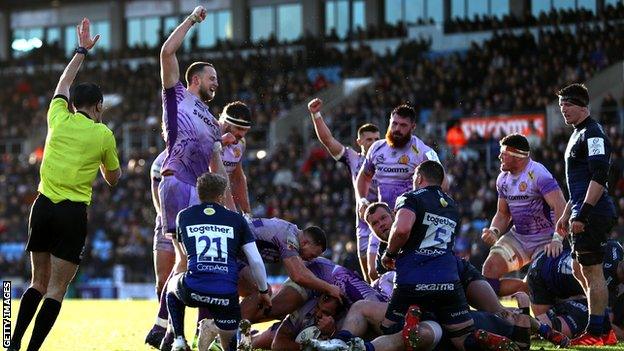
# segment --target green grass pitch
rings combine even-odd
[[[41,350],[46,351],[80,350],[133,351],[154,350],[143,343],[144,337],[154,321],[158,305],[155,300],[66,300],[63,304],[62,310],[52,331],[46,340]],[[195,309],[187,309],[185,328],[187,339],[192,340],[197,313]],[[545,342],[535,341],[531,350],[557,350]],[[592,349],[624,351],[624,342],[617,345],[619,346],[595,348],[588,347],[578,348],[584,350]],[[12,306],[12,326],[14,325],[18,310],[19,302],[15,301]],[[30,337],[33,321],[23,340],[22,350],[26,348],[26,344]],[[256,324],[254,328],[262,330],[268,327],[271,323]]]

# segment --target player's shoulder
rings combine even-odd
[[[105,124],[101,122],[95,122],[94,125],[93,130],[100,134],[104,137],[107,138],[114,137],[113,134],[112,130]]]
[[[509,172],[507,171],[501,171],[498,175],[496,181],[497,184],[499,184],[505,181],[508,176],[509,176]]]
[[[547,176],[552,177],[551,172],[541,163],[537,161],[531,159],[528,166],[527,175],[531,180],[535,180],[535,179],[540,177],[541,176]]]
[[[585,127],[585,131],[584,133],[586,137],[586,139],[592,137],[602,137],[606,139],[607,139],[607,136],[602,125],[595,120],[591,118],[588,122]]]
[[[369,150],[369,154],[372,154],[378,152],[387,146],[387,142],[385,139],[381,139],[376,141],[370,146]]]

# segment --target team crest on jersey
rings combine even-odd
[[[528,186],[526,182],[522,181],[519,185],[518,187],[519,191],[523,192],[526,191]]]
[[[376,159],[376,163],[383,163],[385,160],[385,158],[383,154],[378,154],[380,155],[377,155]]]
[[[416,145],[412,145],[411,148],[412,151],[417,155],[421,154],[420,153],[420,152]]]
[[[399,162],[401,164],[408,164],[410,159],[409,160],[409,156],[405,155],[402,155],[399,159],[398,163]]]
[[[233,150],[235,158],[240,158],[241,156],[241,150],[238,148],[234,148],[234,152]]]
[[[216,211],[214,211],[216,210],[210,207],[203,209],[204,214],[206,214],[208,216],[214,215]]]
[[[448,206],[448,202],[443,198],[441,197],[439,200],[442,207],[446,207]]]

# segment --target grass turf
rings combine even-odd
[[[131,351],[154,350],[143,343],[146,334],[153,324],[158,307],[155,300],[66,300],[63,304],[62,310],[52,331],[40,351],[84,350]],[[195,309],[187,309],[185,329],[187,339],[192,340],[197,313]],[[531,350],[556,350],[548,342],[536,341],[532,344]],[[624,351],[624,343],[619,343],[618,346],[597,348],[587,347],[578,348],[584,350],[598,349]],[[17,315],[19,302],[15,301],[12,305],[12,331]],[[22,349],[26,349],[27,344],[34,321],[33,319],[22,343]],[[255,329],[263,330],[270,326],[272,322],[253,325]]]

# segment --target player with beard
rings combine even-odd
[[[171,34],[161,48],[160,56],[163,108],[163,132],[166,145],[166,154],[161,171],[162,179],[158,187],[158,198],[160,202],[160,213],[163,233],[171,238],[175,233],[175,222],[177,214],[183,209],[199,203],[196,187],[197,178],[205,172],[217,172],[227,177],[221,158],[221,130],[218,120],[211,114],[207,105],[214,97],[218,84],[217,72],[212,64],[205,62],[194,62],[187,69],[185,75],[187,88],[180,81],[180,73],[176,52],[182,43],[186,34],[194,24],[202,22],[206,16],[206,10],[199,5]],[[155,324],[146,337],[146,343],[156,347],[165,334],[163,328]],[[177,251],[173,271],[182,272],[186,270],[184,256]],[[231,193],[226,189],[226,202],[231,204]],[[167,313],[162,307],[159,316]]]
[[[365,161],[357,177],[356,184],[356,190],[358,201],[358,211],[361,217],[370,203],[367,197],[374,175],[378,182],[378,200],[386,203],[392,208],[395,204],[397,198],[405,192],[412,190],[412,181],[416,167],[426,160],[439,161],[437,153],[420,139],[412,134],[416,127],[416,111],[408,105],[400,105],[391,112],[388,128],[384,140],[377,140],[368,150]]]
[[[316,98],[308,103],[308,108],[311,114],[317,137],[322,144],[336,161],[343,162],[348,166],[354,188],[356,187],[356,182],[357,176],[364,162],[366,153],[373,143],[379,139],[379,130],[377,126],[369,123],[362,125],[357,132],[358,137],[356,141],[360,148],[360,152],[345,146],[334,138],[331,132],[325,123],[321,114],[322,103],[321,99]],[[358,247],[358,256],[363,275],[367,279],[374,280],[378,278],[376,270],[367,263],[371,261],[368,256],[370,230],[368,226],[359,216],[356,205],[356,236]],[[366,197],[367,200],[374,201],[377,199],[377,186],[375,178],[373,180]],[[374,261],[375,251],[372,256]]]
[[[416,113],[413,108],[407,105],[400,105],[393,110],[390,115],[389,124],[384,140],[377,141],[368,150],[364,164],[361,168],[356,180],[356,194],[358,205],[357,211],[362,217],[366,208],[370,203],[367,196],[374,177],[378,182],[378,201],[386,202],[392,208],[397,198],[404,193],[412,189],[412,180],[416,167],[425,161],[430,160],[439,161],[437,153],[417,137],[412,134],[416,126]],[[368,253],[374,260],[379,243],[375,236],[370,236]],[[372,266],[372,259],[368,262]]]

